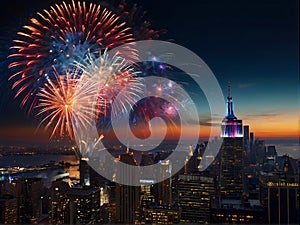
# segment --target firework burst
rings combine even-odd
[[[156,117],[159,117],[163,119],[170,129],[171,133],[173,128],[175,132],[181,125],[181,123],[179,115],[180,111],[185,113],[185,109],[190,106],[191,102],[187,100],[187,96],[184,90],[181,86],[170,80],[161,78],[157,78],[156,81],[146,85],[144,89],[148,97],[145,98],[136,103],[133,107],[129,117],[129,122],[133,130],[137,130],[136,134],[141,135],[139,132],[140,129],[144,131],[143,135],[148,136],[150,133],[149,125],[150,120]],[[172,100],[171,102],[168,100]]]
[[[82,82],[91,87],[96,86],[94,90],[98,93],[94,93],[97,97],[96,104],[97,112],[106,116],[112,113],[115,115],[127,109],[126,104],[132,105],[135,101],[135,99],[141,92],[143,86],[141,82],[142,79],[137,76],[141,73],[135,69],[136,68],[117,53],[112,56],[108,55],[107,48],[100,57],[96,58],[91,54],[88,54],[85,60],[81,63],[76,63],[77,67],[82,71]],[[122,101],[117,103],[111,112],[111,105],[114,101],[117,95],[122,95],[121,97]]]
[[[68,135],[73,140],[77,127],[82,127],[99,118],[99,116],[107,113],[109,106],[113,101],[115,96],[122,90],[129,87],[125,93],[122,102],[114,113],[125,108],[124,105],[132,100],[141,86],[138,79],[134,77],[135,73],[134,68],[127,64],[125,60],[117,54],[110,58],[106,49],[100,57],[95,58],[93,54],[88,54],[83,62],[77,62],[73,65],[76,70],[73,69],[64,76],[62,76],[54,69],[55,79],[51,79],[48,75],[46,79],[47,83],[39,90],[38,97],[39,103],[37,107],[38,111],[37,115],[43,117],[39,125],[45,124],[45,129],[52,128],[51,138],[57,135],[62,136]],[[82,75],[78,78],[78,71],[81,71]]]
[[[22,99],[21,106],[24,106],[29,100],[46,81],[48,76],[53,76],[53,66],[60,75],[64,75],[70,69],[70,65],[76,60],[80,58],[84,58],[88,51],[97,53],[100,44],[101,49],[112,48],[134,40],[132,32],[125,22],[120,20],[120,17],[101,5],[92,3],[88,5],[84,2],[76,2],[72,0],[70,4],[63,2],[50,7],[50,9],[37,13],[37,18],[31,18],[28,25],[23,26],[23,30],[17,33],[19,38],[14,40],[14,44],[11,48],[12,53],[8,57],[14,61],[8,66],[12,70],[12,74],[9,79],[13,82],[12,88],[17,90],[15,96],[16,97],[22,94]],[[31,111],[37,102],[33,100],[27,111]]]
[[[46,78],[47,82],[40,90],[38,94],[39,99],[39,103],[37,107],[38,111],[37,116],[44,116],[39,125],[46,124],[45,129],[53,128],[50,139],[56,135],[63,136],[67,135],[73,139],[73,129],[72,120],[75,115],[79,121],[83,124],[88,121],[89,116],[91,116],[89,110],[85,110],[84,113],[73,115],[74,106],[83,105],[86,99],[83,93],[77,92],[75,91],[79,86],[80,79],[75,79],[71,73],[68,73],[64,76],[60,76],[54,68],[55,77],[54,81],[48,77]]]

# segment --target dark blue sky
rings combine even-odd
[[[232,85],[232,94],[234,98],[236,114],[247,123],[253,124],[253,129],[262,132],[263,128],[257,121],[263,121],[270,124],[266,126],[265,135],[269,134],[274,136],[275,130],[269,127],[280,126],[286,123],[296,136],[298,125],[299,99],[299,58],[298,51],[299,21],[298,0],[292,0],[206,0],[188,1],[156,0],[145,0],[141,1],[135,0],[138,4],[144,6],[148,13],[146,17],[151,21],[154,27],[168,30],[167,34],[161,38],[170,39],[194,52],[204,60],[214,73],[226,95],[227,81],[230,80]],[[56,1],[13,0],[7,1],[8,5],[0,8],[0,16],[1,54],[2,58],[6,54],[5,50],[11,37],[22,25],[26,23],[29,16],[35,16],[36,12],[48,7]],[[12,100],[5,93],[8,89],[2,81],[0,113],[0,124],[3,128],[14,121],[22,124],[26,119],[23,112],[17,107],[11,105]],[[100,1],[94,0],[95,4]]]

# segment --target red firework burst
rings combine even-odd
[[[25,105],[33,95],[35,96],[41,86],[46,82],[45,77],[49,77],[55,79],[52,67],[55,67],[59,74],[66,74],[70,67],[74,61],[85,57],[88,51],[98,51],[100,44],[100,49],[110,49],[115,47],[135,40],[131,28],[116,14],[99,4],[90,3],[88,6],[85,2],[76,2],[72,0],[71,3],[62,2],[61,4],[56,4],[48,9],[37,13],[37,18],[31,18],[28,25],[23,26],[23,30],[18,33],[19,39],[13,40],[14,44],[11,48],[12,52],[8,57],[13,59],[13,62],[9,64],[12,74],[9,79],[13,82],[12,89],[16,89],[15,97],[22,96],[21,106]],[[36,100],[34,97],[29,105],[28,112],[32,110],[36,104]]]

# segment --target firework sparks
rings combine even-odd
[[[46,124],[45,129],[53,128],[50,139],[56,135],[63,136],[67,134],[72,140],[74,137],[75,128],[84,126],[99,117],[99,114],[105,114],[107,110],[108,104],[112,103],[115,96],[123,88],[132,87],[125,92],[124,98],[124,102],[120,103],[120,108],[117,110],[122,110],[123,106],[126,102],[133,101],[133,97],[137,94],[136,91],[140,86],[137,79],[134,76],[135,72],[133,68],[127,64],[123,58],[116,54],[110,58],[106,49],[100,57],[96,58],[90,53],[82,63],[75,63],[77,70],[69,72],[63,77],[55,70],[55,79],[47,78],[47,83],[40,90],[38,94],[39,103],[36,108],[40,111],[36,114],[44,117],[39,125]],[[82,75],[78,78],[78,71],[82,71]]]
[[[154,82],[147,84],[143,91],[148,97],[145,98],[136,103],[133,107],[129,117],[129,122],[132,129],[138,137],[143,138],[147,137],[151,134],[150,129],[151,124],[149,123],[153,118],[157,117],[162,118],[168,127],[168,131],[170,135],[175,134],[185,122],[181,120],[179,116],[181,111],[186,113],[185,110],[189,108],[192,102],[188,100],[187,95],[184,89],[178,84],[168,79],[161,78],[157,78]],[[163,64],[158,64],[159,66]],[[148,76],[152,74],[151,72]]]
[[[39,103],[37,107],[38,111],[37,115],[43,115],[43,118],[39,125],[46,123],[45,129],[53,128],[50,139],[57,135],[62,136],[67,135],[73,139],[73,131],[72,122],[73,116],[77,116],[77,121],[79,121],[83,124],[88,121],[88,117],[91,116],[89,110],[86,108],[83,113],[74,115],[73,112],[75,105],[82,105],[86,100],[85,95],[76,91],[79,85],[79,79],[75,79],[71,73],[67,73],[66,76],[60,76],[55,69],[55,80],[51,80],[48,76],[47,78],[47,82],[38,94],[39,99]]]
[[[143,8],[143,7],[137,4],[136,3],[131,5],[129,4],[124,0],[119,0],[115,7],[113,7],[110,3],[112,1],[103,1],[106,2],[110,2],[105,4],[112,10],[113,11],[120,15],[121,19],[127,23],[131,28],[132,26],[134,38],[137,40],[153,40],[158,39],[167,32],[165,31],[167,30],[163,29],[157,30],[153,28],[151,22],[147,19],[146,18],[147,12]]]
[[[38,17],[30,19],[29,25],[23,26],[23,30],[18,33],[19,39],[14,40],[14,44],[11,48],[13,52],[8,56],[14,60],[9,66],[13,73],[9,78],[13,83],[12,88],[17,90],[15,97],[22,95],[22,99],[21,106],[24,106],[45,82],[48,76],[53,76],[53,65],[60,75],[64,75],[74,61],[79,58],[84,58],[88,51],[96,53],[100,44],[101,49],[112,48],[134,40],[132,32],[125,22],[121,21],[119,16],[101,5],[92,3],[88,5],[84,2],[76,2],[73,0],[68,4],[64,2],[51,6],[49,10],[37,13]],[[33,100],[28,109],[28,112],[32,110],[37,102]]]
[[[138,71],[122,57],[118,53],[112,56],[108,54],[106,49],[100,57],[96,58],[91,54],[87,56],[83,63],[77,63],[77,65],[82,71],[82,75],[83,82],[88,84],[92,86],[97,86],[98,92],[94,94],[97,95],[96,107],[99,114],[108,115],[112,113],[115,115],[121,111],[126,110],[126,104],[130,105],[135,102],[135,97],[137,97],[142,90],[141,78],[138,78],[139,71]],[[112,103],[118,94],[121,94],[122,102],[118,102],[112,112],[110,112]]]

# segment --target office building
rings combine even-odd
[[[261,175],[260,180],[260,200],[267,210],[265,220],[266,223],[271,224],[299,224],[299,215],[300,217],[299,209],[299,200],[300,191],[299,184],[296,180],[291,177],[286,179],[278,174],[269,174]]]
[[[17,212],[18,207],[18,203],[17,198],[11,195],[4,195],[0,197],[0,224],[15,224],[17,223],[18,215],[18,210]]]
[[[244,140],[243,138],[244,145],[244,149],[245,151],[249,151],[250,149],[250,138],[249,129],[249,125],[244,125],[243,128],[243,134]]]
[[[207,177],[200,174],[187,175],[183,174],[178,176],[178,185],[179,205],[181,212],[181,216],[180,221],[183,223],[210,223],[210,207],[211,197],[215,195],[215,185],[213,177]]]
[[[100,213],[100,190],[93,187],[88,186],[80,187],[72,187],[67,183],[63,181],[53,182],[51,189],[51,224],[95,224],[99,223],[100,219],[99,217]]]
[[[139,202],[140,196],[140,187],[138,186],[131,186],[117,183],[116,186],[116,220],[118,223],[122,223],[133,224],[135,220],[135,211],[137,210]],[[124,163],[129,164],[127,165],[137,166],[137,164],[134,158],[133,159],[133,154],[134,153],[127,150],[127,152],[119,156],[119,160]],[[122,171],[117,171],[117,175],[122,177],[124,180],[125,178],[132,179],[137,179],[135,178],[130,178],[129,169],[128,171],[124,170]]]

